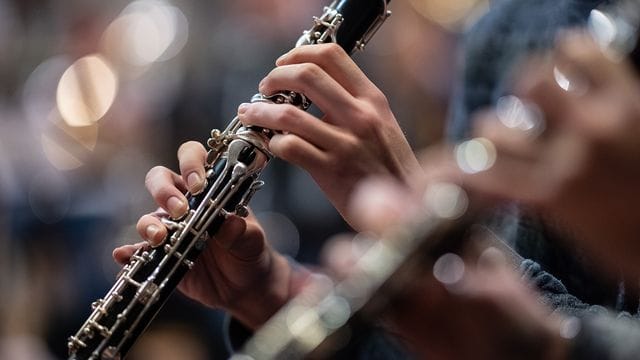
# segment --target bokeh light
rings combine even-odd
[[[618,30],[615,23],[608,15],[597,9],[591,11],[588,24],[589,31],[602,48],[608,48],[615,40],[618,34]]]
[[[454,150],[456,162],[459,168],[466,173],[472,174],[487,170],[492,167],[495,162],[497,154],[495,147],[492,142],[484,138],[476,138],[460,143]]]
[[[109,54],[129,65],[140,67],[146,67],[157,61],[163,61],[172,58],[179,53],[186,43],[188,36],[188,21],[182,12],[176,7],[169,4],[165,1],[153,0],[142,0],[133,2],[126,7],[118,18],[114,20],[105,32],[103,40],[104,46]]]
[[[447,253],[438,258],[433,267],[433,275],[437,280],[446,285],[454,285],[459,282],[463,278],[465,270],[465,264],[461,257],[452,253]]]
[[[41,137],[41,142],[44,153],[46,157],[54,167],[60,170],[70,170],[75,169],[83,165],[83,162],[67,150],[63,144],[53,139],[50,135],[42,134]]]
[[[444,219],[456,219],[464,215],[468,207],[469,201],[466,193],[462,188],[455,184],[451,183],[434,183],[428,187],[424,195],[423,199],[427,209],[428,209],[435,215]]]
[[[410,3],[416,11],[426,18],[450,30],[459,30],[471,19],[476,18],[488,8],[488,0],[459,0],[455,1],[445,0],[410,0]]]
[[[76,127],[89,126],[101,119],[106,113],[114,102],[118,87],[118,78],[115,72],[106,59],[99,55],[89,55],[78,60],[72,64],[62,76],[59,83],[56,96],[59,112],[66,123],[71,126]]]

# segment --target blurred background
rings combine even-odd
[[[206,141],[211,128],[224,128],[234,115],[239,104],[248,100],[257,90],[257,83],[270,71],[276,58],[290,48],[315,16],[319,16],[328,0],[233,0],[128,1],[68,0],[0,0],[0,227],[0,359],[65,359],[67,338],[77,331],[90,312],[90,303],[107,293],[119,269],[110,256],[114,246],[138,241],[134,226],[139,216],[156,208],[144,187],[145,173],[158,163],[176,169],[176,149],[186,140]],[[415,150],[440,139],[453,80],[459,32],[482,11],[484,3],[470,0],[394,0],[390,6],[394,14],[364,51],[354,57],[373,81],[384,91]],[[251,205],[277,248],[304,263],[314,263],[325,238],[349,230],[304,171],[275,160],[262,175],[267,184],[254,198]],[[200,306],[176,294],[132,351],[130,359],[215,359],[227,357],[221,333],[224,314]]]

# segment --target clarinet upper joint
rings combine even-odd
[[[335,3],[331,6],[325,7],[323,15],[319,17],[313,17],[314,23],[311,29],[304,31],[302,36],[301,36],[296,44],[296,47],[311,44],[320,44],[329,42],[336,43],[337,32],[344,19],[342,15],[335,8]]]
[[[368,29],[364,34],[361,39],[356,42],[355,49],[362,51],[368,43],[373,37],[383,24],[392,14],[390,10],[387,10],[387,0],[381,0],[384,5],[382,13],[378,17],[371,25]]]

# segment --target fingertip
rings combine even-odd
[[[241,103],[238,107],[237,112],[238,116],[240,116],[244,115],[250,106],[252,104],[248,103]]]
[[[290,51],[282,55],[277,59],[276,58],[275,65],[277,66],[281,66],[287,64],[287,60],[290,58],[290,54],[293,50]]]
[[[140,218],[136,225],[136,229],[140,237],[145,240],[149,242],[152,246],[156,246],[160,244],[165,238],[167,234],[167,230],[157,216],[164,216],[159,214],[155,215],[150,214],[146,214]]]
[[[122,266],[123,265],[126,263],[126,258],[123,254],[123,250],[122,247],[117,247],[119,248],[115,248],[112,252],[112,257],[117,264]]]
[[[237,115],[240,122],[245,126],[257,125],[251,122],[258,120],[262,120],[260,115],[256,116],[256,107],[263,105],[260,103],[244,103],[239,106]],[[264,87],[261,82],[261,84],[258,91],[264,94]]]
[[[166,233],[166,228],[158,226],[154,224],[150,224],[152,225],[147,226],[145,230],[145,234],[144,238],[149,242],[151,246],[157,246],[161,244],[164,240],[166,236],[167,232]]]
[[[124,265],[129,262],[131,257],[138,249],[146,247],[149,245],[146,241],[133,244],[125,245],[115,248],[112,253],[112,256],[116,262],[120,265]]]
[[[179,182],[183,183],[190,192],[195,194],[203,189],[205,180],[205,164],[207,152],[203,145],[199,142],[195,141],[190,141],[182,144],[178,151],[178,156],[180,171]]]
[[[135,251],[135,249],[131,248],[134,246],[132,245],[123,245],[125,246],[118,247],[113,250],[112,255],[113,259],[115,260],[117,264],[121,265],[121,266],[126,264]]]

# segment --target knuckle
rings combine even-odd
[[[305,63],[299,65],[299,69],[297,73],[298,80],[304,83],[313,83],[321,76],[322,70],[319,66],[313,63]]]
[[[254,119],[263,117],[265,104],[261,103],[255,103],[248,107],[247,106],[246,112],[245,110],[243,121],[248,121],[249,123]]]
[[[261,80],[259,87],[260,85],[260,91],[263,91],[268,93],[271,91],[273,79],[278,77],[278,73],[279,75],[282,71],[282,68],[278,67],[277,67],[273,69]],[[249,109],[254,107],[255,106],[251,106],[247,111],[247,113]]]
[[[388,98],[386,96],[379,88],[375,87],[370,90],[368,96],[374,104],[378,105],[379,106],[388,106],[389,104]]]
[[[331,58],[340,57],[346,54],[343,48],[337,44],[335,43],[327,43],[319,47],[321,56]]]
[[[354,157],[354,153],[355,155],[361,147],[361,145],[357,137],[352,136],[348,136],[340,141],[339,146],[340,151],[342,154],[338,158],[345,158],[350,159]],[[337,162],[340,159],[336,159]]]
[[[354,123],[354,132],[358,135],[367,138],[376,134],[380,126],[379,115],[373,108],[369,107],[364,107],[359,109],[357,114],[353,119],[357,119]]]
[[[284,126],[285,125],[292,125],[293,123],[297,118],[299,114],[298,113],[299,110],[295,107],[287,104],[288,105],[282,105],[281,107],[280,116],[278,116],[277,122]]]

